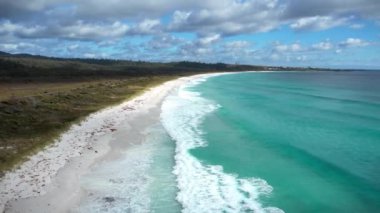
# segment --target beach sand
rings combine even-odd
[[[31,157],[18,168],[5,174],[0,181],[0,212],[67,212],[76,207],[85,193],[80,184],[80,179],[95,165],[100,162],[115,160],[121,154],[119,150],[127,149],[129,145],[139,143],[144,140],[144,131],[150,123],[159,122],[160,107],[164,97],[184,83],[211,74],[202,74],[189,77],[184,77],[164,83],[147,91],[140,96],[116,106],[107,108],[92,114],[78,124],[74,125],[51,145]]]

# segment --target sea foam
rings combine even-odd
[[[207,141],[202,138],[203,133],[199,127],[205,117],[220,107],[218,104],[204,98],[198,92],[190,91],[192,87],[206,80],[202,78],[190,82],[180,87],[165,99],[162,106],[161,120],[165,128],[176,144],[175,164],[173,172],[176,176],[179,190],[177,197],[183,208],[182,212],[282,212],[282,210],[274,207],[263,207],[259,200],[259,195],[267,195],[271,193],[272,188],[265,180],[257,178],[240,178],[233,174],[228,174],[224,172],[222,166],[212,165],[208,165],[202,162],[189,153],[189,150],[207,145]]]

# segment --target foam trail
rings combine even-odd
[[[177,197],[183,208],[182,212],[282,212],[282,210],[274,207],[263,207],[258,201],[259,196],[271,193],[272,187],[264,180],[256,178],[239,178],[233,174],[226,174],[221,166],[206,165],[191,155],[188,150],[199,147],[206,146],[207,142],[202,137],[202,131],[198,128],[206,115],[218,109],[219,105],[211,101],[201,97],[199,93],[190,90],[190,88],[204,81],[207,78],[201,78],[182,86],[171,95],[168,96],[163,103],[161,117],[162,122],[169,134],[176,142],[175,166],[173,172],[176,176],[179,190]]]

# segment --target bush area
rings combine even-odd
[[[178,76],[154,76],[146,77],[130,77],[122,79],[110,79],[98,81],[83,82],[82,84],[66,82],[69,88],[62,91],[49,92],[49,87],[46,91],[35,94],[31,91],[29,96],[20,97],[14,96],[8,99],[0,101],[0,173],[10,168],[26,159],[26,157],[53,141],[61,132],[65,130],[74,122],[78,121],[85,116],[106,106],[119,103],[135,95],[152,86],[176,77]],[[35,83],[37,87],[39,83]],[[69,87],[73,84],[73,88]]]
[[[225,71],[261,70],[267,69],[267,67],[246,65],[233,65],[221,63],[212,64],[195,62],[188,62],[158,63],[137,61],[98,59],[67,59],[51,58],[39,56],[11,55],[0,55],[0,80],[4,81],[8,80],[23,79],[51,79],[60,78],[97,77],[135,76],[160,75],[168,75],[191,72],[200,73],[206,72]]]

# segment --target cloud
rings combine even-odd
[[[219,40],[220,38],[220,34],[213,34],[211,35],[210,35],[203,37],[198,40],[198,44],[201,46],[205,46],[213,43]]]
[[[215,52],[219,42],[223,42],[220,34],[209,34],[197,38],[191,41],[184,42],[180,44],[178,48],[181,55],[187,60],[202,59],[202,57],[205,57],[210,58],[217,55],[216,52]]]
[[[26,51],[37,50],[35,49],[40,49],[42,48],[37,45],[32,43],[20,42],[22,43],[0,43],[0,49],[1,49],[8,52],[15,53],[21,53]]]
[[[177,45],[181,45],[181,43],[185,42],[184,40],[176,37],[169,34],[162,34],[155,36],[146,44],[145,48],[149,50],[161,50],[176,47]]]
[[[94,40],[99,39],[120,37],[124,36],[128,31],[130,27],[127,25],[120,22],[116,21],[112,23],[86,23],[82,21],[78,21],[74,23],[67,25],[61,25],[39,26],[40,25],[30,26],[13,23],[9,21],[4,22],[0,23],[0,35],[12,35],[16,37],[25,38],[62,38],[69,39],[90,40]]]
[[[361,29],[365,26],[363,24],[359,24],[358,23],[354,24],[351,24],[349,27],[352,29]]]
[[[333,49],[334,46],[331,42],[327,41],[323,41],[312,45],[312,49],[317,50],[329,50]]]
[[[169,30],[182,32],[189,31],[193,31],[200,34],[215,33],[223,35],[221,36],[230,35],[234,35],[243,33],[265,32],[276,28],[279,24],[279,20],[281,13],[283,7],[275,0],[264,0],[258,1],[249,0],[245,1],[222,1],[224,6],[225,7],[215,6],[215,7],[192,11],[182,11],[178,10],[174,12],[171,24],[169,26]]]
[[[45,27],[39,26],[40,25],[30,26],[24,26],[20,24],[16,24],[7,20],[0,23],[0,35],[12,35],[23,38],[32,37],[43,36],[42,32],[45,30]]]
[[[297,56],[295,59],[298,61],[307,61],[308,57],[307,59],[307,56],[303,55],[301,56]]]
[[[303,47],[300,43],[296,42],[288,44],[283,44],[279,42],[273,42],[273,43],[264,49],[260,51],[257,51],[261,54],[261,58],[264,60],[273,61],[285,61],[283,60],[289,61],[291,60],[296,61],[296,57],[300,55],[300,54],[304,54],[307,50],[307,48]]]
[[[92,53],[85,53],[84,52],[83,57],[88,58],[95,58],[96,56],[96,54]]]
[[[245,33],[267,32],[276,29],[282,25],[290,24],[294,30],[322,30],[347,24],[352,19],[349,17],[369,17],[380,21],[380,1],[374,0],[323,0],[315,1],[293,0],[210,0],[206,1],[202,0],[185,1],[169,0],[144,0],[140,1],[130,0],[110,0],[106,3],[102,0],[20,0],[14,1],[0,0],[0,18],[14,22],[18,22],[25,26],[39,25],[51,29],[51,23],[61,26],[80,21],[89,24],[95,25],[100,22],[126,22],[131,26],[135,26],[137,34],[146,34],[162,30],[159,22],[162,17],[172,15],[171,22],[165,25],[166,32],[191,32],[201,34],[219,34],[223,36],[235,35]],[[354,27],[359,25],[350,25]]]
[[[119,0],[109,0],[105,2],[102,0],[20,0],[14,1],[4,0],[0,0],[1,17],[12,18],[22,15],[27,16],[35,15],[38,13],[49,10],[52,8],[63,8],[72,6],[75,10],[78,19],[97,19],[112,18],[135,17],[141,15],[148,16],[146,15],[155,16],[159,16],[172,9],[181,5],[173,0],[146,0],[142,1],[126,0],[123,1]]]
[[[273,50],[272,51],[279,53],[288,52],[286,51],[293,52],[298,52],[303,50],[302,46],[301,45],[297,43],[289,44],[290,45],[283,44],[276,42],[275,42],[273,46]]]
[[[254,45],[250,42],[242,40],[237,40],[235,41],[231,41],[223,43],[216,51],[215,56],[217,56],[222,59],[221,61],[232,63],[241,63],[239,64],[247,63],[247,61],[252,61],[254,56],[255,56],[255,51],[252,47]]]
[[[169,26],[169,28],[174,29],[180,28],[187,20],[191,14],[193,12],[185,11],[179,11],[177,10],[173,13],[172,18],[172,22]]]
[[[69,46],[66,48],[70,51],[73,51],[79,48],[79,44],[74,44]]]
[[[92,40],[110,38],[116,38],[124,36],[128,31],[130,27],[127,25],[117,21],[110,24],[99,23],[99,24],[90,23],[86,23],[82,21],[77,21],[75,24],[66,26],[61,26],[53,28],[51,33],[55,36],[63,38],[73,39],[77,39],[81,40],[82,39],[87,40],[85,39]]]
[[[260,11],[260,9],[272,9],[277,7],[281,4],[277,0],[247,0],[243,1],[233,0],[210,0],[206,1],[202,0],[185,1],[171,0],[143,0],[139,1],[131,0],[109,0],[105,2],[102,0],[19,0],[15,1],[5,0],[0,0],[0,13],[2,17],[12,17],[34,13],[33,15],[52,8],[57,8],[74,7],[79,18],[83,19],[100,17],[100,19],[109,18],[114,18],[159,17],[174,12],[175,10],[186,11],[199,11],[205,9],[211,11],[224,10],[237,11],[245,8],[253,12]],[[354,13],[361,16],[374,17],[379,17],[380,2],[376,0],[323,0],[315,1],[293,0],[282,0],[281,3],[284,10],[284,18],[289,19],[313,16],[322,16],[336,14],[343,14]]]
[[[380,1],[376,0],[320,0],[316,1],[294,0],[285,0],[286,4],[285,17],[292,19],[297,19],[306,17],[321,16],[334,16],[338,17],[344,15],[355,15],[363,17],[371,18],[375,18],[375,19],[380,17],[379,10],[380,12]]]
[[[339,43],[339,46],[343,48],[357,47],[361,47],[368,46],[370,43],[361,39],[357,38],[350,38],[346,39],[346,40]]]
[[[363,47],[372,48],[371,52],[376,52],[374,33],[380,26],[372,23],[380,23],[380,0],[320,0],[316,1],[292,0],[196,0],[189,1],[167,0],[95,0],[0,0],[0,49],[5,51],[34,53],[58,56],[79,57],[89,56],[103,57],[105,53],[113,57],[140,60],[184,60],[245,62],[252,63],[264,63],[272,61],[295,63],[306,60],[311,61],[328,54],[338,57],[336,53],[353,51],[348,47]],[[321,39],[328,37],[338,39],[343,37],[327,35],[334,31],[316,32],[343,26],[346,33],[354,33],[347,39],[340,42]],[[312,38],[299,37],[295,40],[288,36],[288,27],[293,31],[307,31]],[[362,38],[373,39],[372,43]],[[280,39],[282,43],[272,42]],[[355,38],[356,34],[364,37]],[[319,39],[311,44],[313,39]],[[338,56],[346,57],[344,53]]]
[[[53,37],[90,40],[94,39],[121,37],[126,34],[145,35],[152,35],[161,33],[184,32],[196,33],[200,36],[211,34],[218,34],[222,37],[243,34],[250,34],[260,32],[266,32],[277,29],[284,25],[288,25],[295,30],[323,30],[343,25],[347,25],[357,29],[359,25],[349,23],[354,17],[363,16],[380,17],[375,15],[380,9],[380,1],[368,0],[324,0],[308,2],[299,0],[207,0],[180,1],[174,0],[145,0],[141,1],[129,0],[110,0],[106,3],[102,0],[20,0],[14,1],[0,0],[0,18],[11,24],[17,23],[18,29],[10,29],[13,35],[22,38],[27,37],[42,38]],[[169,21],[163,21],[163,17],[172,17]],[[113,24],[120,24],[119,29],[114,28]],[[66,30],[73,30],[72,34],[67,33]],[[99,30],[103,32],[95,32]]]
[[[13,23],[7,20],[0,23],[0,36],[9,35],[20,38],[57,38],[75,40],[95,40],[121,38],[127,35],[144,35],[155,34],[161,31],[161,25],[160,20],[154,19],[146,19],[132,26],[119,21],[107,22],[86,22],[81,20],[73,22],[63,23],[49,23],[45,26],[35,25],[30,26],[20,23]]]
[[[160,31],[161,29],[161,23],[159,19],[146,19],[136,25],[132,31],[133,33],[138,34],[153,34]]]
[[[239,50],[248,48],[251,44],[247,41],[239,40],[234,41],[228,42],[224,44],[224,48],[231,51],[232,50]]]
[[[45,9],[58,3],[60,1],[58,0],[20,0],[14,1],[4,0],[0,0],[0,18],[17,18],[31,16],[35,14],[45,10]]]
[[[335,27],[347,24],[350,18],[342,17],[344,18],[338,18],[330,16],[314,16],[310,17],[307,17],[298,19],[297,21],[290,25],[291,28],[300,31],[307,30],[311,30],[315,31],[324,30]]]

